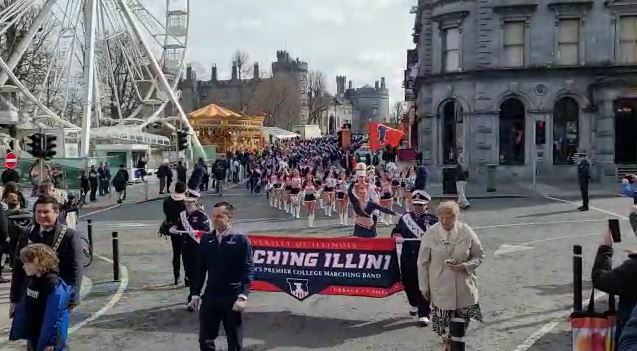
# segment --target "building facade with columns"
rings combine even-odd
[[[500,177],[532,178],[534,155],[542,155],[538,162],[538,173],[542,176],[574,179],[576,171],[573,162],[577,152],[586,152],[594,165],[595,176],[613,180],[624,169],[637,168],[637,1],[537,0],[419,0],[413,36],[417,46],[416,111],[418,148],[422,153],[423,163],[438,166],[432,170],[440,173],[441,166],[454,164],[460,160],[475,174],[480,174],[488,164],[497,164]],[[544,136],[546,144],[536,146],[536,137]]]

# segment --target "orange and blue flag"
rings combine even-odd
[[[370,122],[368,125],[369,145],[371,150],[374,151],[384,148],[386,146],[398,147],[401,141],[405,134],[403,131],[386,126],[386,125],[374,122]]]

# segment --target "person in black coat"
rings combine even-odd
[[[41,243],[52,247],[58,256],[60,277],[70,286],[74,288],[75,292],[72,302],[73,307],[79,303],[81,286],[83,275],[83,266],[81,262],[83,254],[84,243],[79,232],[62,224],[59,219],[60,206],[56,199],[50,196],[40,196],[36,202],[36,224],[28,231],[27,235],[19,238],[16,250],[17,253],[29,243]],[[24,291],[25,273],[19,259],[19,255],[15,254],[16,260],[13,265],[12,279],[10,293],[10,313],[14,310],[16,305],[20,300]]]
[[[7,169],[2,173],[1,178],[2,184],[6,185],[6,184],[10,182],[14,182],[19,183],[20,179],[20,176],[18,172],[13,169]]]
[[[98,187],[98,178],[99,176],[97,171],[94,165],[91,165],[89,172],[89,177],[90,191],[90,201],[96,201],[96,195]]]
[[[202,235],[211,231],[211,223],[209,218],[202,210],[199,202],[201,195],[197,192],[192,190],[188,190],[185,199],[185,204],[186,210],[180,213],[178,224],[170,228],[171,237],[181,237],[182,243],[182,255],[185,277],[184,282],[186,287],[191,287],[190,283],[194,278],[200,240]],[[195,311],[190,304],[193,293],[192,287],[187,299],[188,305],[188,311]],[[184,231],[189,233],[183,233]]]
[[[586,155],[587,154],[582,155],[577,167],[578,175],[578,179],[582,200],[582,206],[578,208],[581,211],[589,211],[589,185],[591,178],[591,165]]]
[[[126,195],[127,195],[126,191],[128,183],[130,179],[129,172],[125,169],[125,165],[121,164],[118,171],[113,179],[113,186],[115,190],[118,194],[118,198],[117,203],[122,204],[126,199]]]
[[[163,227],[170,228],[179,224],[180,218],[180,213],[186,210],[185,202],[186,184],[180,181],[175,184],[175,192],[165,199],[162,206],[165,217],[165,219]],[[172,235],[168,232],[163,234],[170,235],[173,253],[172,262],[174,278],[174,284],[179,285],[181,266],[183,239],[181,235]]]
[[[212,218],[214,229],[212,233],[205,234],[202,238],[199,247],[199,257],[197,262],[196,278],[192,283],[192,297],[191,306],[197,310],[201,309],[199,338],[200,350],[205,351],[215,351],[215,340],[218,335],[220,325],[222,322],[226,334],[229,351],[241,351],[243,343],[242,314],[246,307],[251,283],[254,276],[254,268],[252,258],[252,251],[248,237],[232,229],[231,224],[233,206],[225,201],[215,204],[212,214]],[[200,299],[200,294],[207,277],[206,291]]]
[[[618,295],[619,299],[617,313],[616,340],[620,339],[623,328],[629,319],[631,313],[637,302],[637,250],[629,251],[628,260],[616,267],[612,269],[613,243],[612,235],[609,230],[603,236],[601,246],[599,246],[592,271],[592,280],[594,288],[605,292],[609,294]]]
[[[167,193],[170,193],[170,184],[172,181],[172,171],[169,165],[169,162],[166,158],[159,167],[157,171],[157,176],[159,179],[159,194],[164,194],[164,188]]]
[[[187,181],[187,169],[183,163],[183,161],[179,160],[176,168],[177,176],[177,180],[180,182],[186,183]]]
[[[420,246],[420,241],[429,227],[437,223],[438,219],[435,215],[431,214],[427,211],[431,198],[429,194],[421,190],[417,190],[412,193],[412,205],[413,211],[407,213],[403,215],[392,232],[392,236],[396,237],[396,242],[402,245],[401,255],[400,259],[401,265],[401,278],[409,304],[412,308],[410,312],[412,316],[418,316],[420,324],[424,326],[429,325],[430,307],[430,302],[425,299],[420,290],[418,279],[418,268],[417,263]],[[411,239],[406,241],[403,239]]]

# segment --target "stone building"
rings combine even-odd
[[[347,103],[351,104],[351,116],[352,132],[357,133],[363,133],[367,132],[367,123],[371,121],[383,123],[390,114],[389,105],[389,90],[387,89],[384,76],[380,82],[376,80],[374,88],[367,85],[360,88],[354,88],[351,79],[346,90],[345,87],[346,77],[337,77],[337,96],[340,96],[346,107]]]
[[[198,80],[195,73],[189,65],[187,69],[185,78],[180,82],[181,98],[182,106],[187,113],[209,104],[214,103],[238,112],[248,112],[249,107],[260,85],[273,78],[261,78],[259,63],[254,63],[251,77],[240,77],[238,68],[233,62],[231,78],[227,80],[219,80],[216,64],[212,66],[210,80],[204,81]],[[277,60],[272,63],[272,76],[289,78],[298,90],[298,103],[299,109],[296,121],[286,121],[285,125],[279,125],[275,116],[274,125],[285,129],[295,124],[306,124],[308,117],[308,103],[307,99],[308,81],[308,64],[297,59],[292,59],[287,51],[277,51]]]
[[[441,166],[463,160],[475,174],[481,172],[485,164],[499,164],[499,174],[510,177],[528,178],[532,176],[534,154],[539,155],[538,170],[541,177],[573,177],[576,171],[572,164],[576,153],[586,151],[593,163],[596,175],[611,179],[624,169],[634,168],[637,163],[637,2],[613,0],[602,1],[582,0],[419,0],[413,37],[417,46],[416,111],[418,123],[418,145],[426,164],[435,165],[432,170],[439,173]],[[536,146],[536,139],[546,138],[546,144]]]

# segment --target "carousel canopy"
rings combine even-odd
[[[242,115],[218,105],[214,104],[211,104],[192,112],[188,114],[188,117],[195,119],[212,118],[216,118],[241,117]]]

